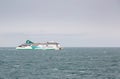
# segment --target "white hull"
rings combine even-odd
[[[60,50],[61,48],[59,44],[60,43],[55,42],[51,42],[41,43],[34,43],[28,40],[27,40],[25,44],[22,44],[15,48],[18,49],[32,49],[37,50],[35,49],[46,50]]]

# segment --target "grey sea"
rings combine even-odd
[[[0,79],[120,79],[120,48],[101,48],[97,47],[99,48],[65,48],[62,50],[57,50],[59,51],[53,50],[46,50],[48,51],[42,50],[17,50],[14,48],[0,48]]]

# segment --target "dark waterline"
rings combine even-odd
[[[94,47],[90,48],[88,47],[71,47],[67,47],[62,50],[57,51],[55,50],[46,50],[48,51],[42,50],[17,50],[14,48],[1,47],[0,50],[0,79],[120,79],[120,48],[118,47],[113,47],[115,48],[109,47]]]

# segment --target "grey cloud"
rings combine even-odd
[[[76,46],[110,46],[115,46],[116,45],[118,46],[120,42],[116,39],[120,39],[119,31],[120,27],[120,22],[119,24],[120,18],[120,2],[117,0],[0,0],[0,30],[1,42],[2,40],[1,46],[11,46],[11,45],[15,46],[19,43],[15,40],[23,40],[21,42],[27,39],[31,39],[37,41],[40,39],[46,40],[50,40],[54,39],[60,41],[66,46],[71,46],[69,45]],[[10,39],[9,41],[6,39]]]

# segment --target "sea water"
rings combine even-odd
[[[14,48],[0,48],[0,79],[120,79],[120,48],[65,48],[61,50],[17,50]]]

